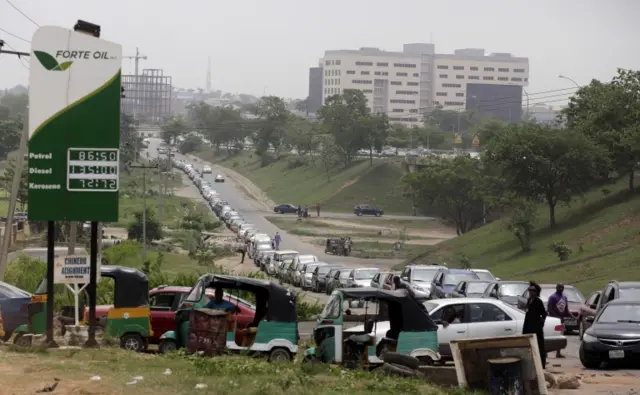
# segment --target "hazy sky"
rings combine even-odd
[[[260,95],[264,92],[285,97],[306,97],[308,90],[308,68],[315,65],[326,49],[353,49],[366,46],[400,51],[404,42],[434,42],[437,53],[449,53],[458,48],[485,48],[487,52],[507,52],[530,59],[530,85],[527,89],[531,94],[573,86],[570,81],[558,79],[558,74],[563,74],[585,85],[593,78],[609,81],[617,67],[640,69],[640,0],[392,0],[184,0],[180,1],[158,0],[9,0],[38,24],[72,27],[78,18],[102,25],[102,38],[123,44],[125,55],[133,55],[137,46],[149,59],[141,62],[141,68],[160,68],[173,79],[174,87],[205,88],[207,57],[212,56],[212,87],[228,92]],[[0,0],[0,28],[29,41],[37,26],[11,7],[6,0]],[[14,56],[0,55],[0,89],[28,82],[28,72]],[[29,51],[29,44],[0,31],[0,38],[18,50]],[[133,72],[133,61],[124,60],[123,65],[125,73]]]

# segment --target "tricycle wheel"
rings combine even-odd
[[[32,336],[23,334],[24,333],[17,333],[13,341],[14,344],[19,347],[31,347],[32,343]]]
[[[416,370],[420,365],[419,361],[417,358],[407,355],[395,352],[387,352],[383,354],[382,358],[385,363],[395,365],[403,366],[407,368],[412,370]]]
[[[269,357],[269,361],[272,362],[290,362],[291,360],[291,355],[289,351],[283,348],[275,348],[270,352]]]
[[[120,347],[124,349],[137,352],[141,352],[145,349],[145,345],[142,337],[138,334],[127,334],[122,337],[121,336]]]
[[[320,359],[317,356],[313,355],[307,355],[306,357],[305,355],[302,361],[303,364],[315,365],[321,363]]]
[[[172,352],[177,350],[177,346],[176,342],[172,339],[164,339],[160,341],[159,345],[159,349],[160,353],[165,354]]]

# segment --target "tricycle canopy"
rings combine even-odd
[[[115,284],[114,291],[114,308],[124,308],[149,306],[149,285],[147,276],[142,272],[137,269],[119,266],[105,265],[101,267],[101,276],[113,279]]]
[[[256,317],[265,317],[268,321],[285,322],[297,322],[296,305],[296,295],[280,285],[267,280],[236,276],[207,274],[201,277],[189,293],[184,302],[196,302],[200,300],[206,288],[218,288],[245,291],[255,294],[256,298]]]
[[[438,327],[432,320],[422,303],[413,295],[412,291],[407,289],[391,290],[387,290],[370,287],[363,288],[348,288],[335,290],[332,295],[342,294],[343,299],[347,300],[352,299],[370,301],[375,301],[386,305],[392,332],[395,330],[399,331],[398,325],[405,332],[437,331]]]

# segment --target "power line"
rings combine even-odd
[[[41,26],[37,23],[22,11],[12,3],[8,0],[5,0],[7,4],[8,4],[22,15],[27,19],[38,27],[40,27]]]
[[[20,63],[26,70],[30,71],[30,68],[24,62],[22,56],[18,55],[18,60],[19,58]],[[11,49],[17,52],[19,51],[17,49],[13,47],[5,41],[4,44],[5,45]]]
[[[27,40],[8,31],[2,28],[0,28],[0,31],[5,33],[6,34],[24,42],[29,43],[31,42]]]

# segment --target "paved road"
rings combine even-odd
[[[247,220],[254,224],[262,231],[271,235],[279,232],[282,238],[281,249],[292,249],[304,253],[314,254],[324,261],[331,263],[339,263],[355,267],[375,267],[388,268],[402,261],[401,260],[377,259],[366,259],[336,256],[325,254],[323,248],[302,241],[294,235],[290,235],[267,220],[265,216],[274,214],[265,210],[263,205],[257,202],[242,191],[235,181],[227,176],[225,183],[214,183],[216,173],[225,173],[222,168],[214,164],[210,164],[214,173],[203,176],[205,180],[209,181],[222,198],[230,202],[231,206],[235,209]],[[152,138],[149,146],[150,156],[157,156],[157,148],[162,140]],[[188,163],[193,162],[182,155],[176,154],[175,158],[184,160]],[[200,165],[206,163],[201,161]]]

